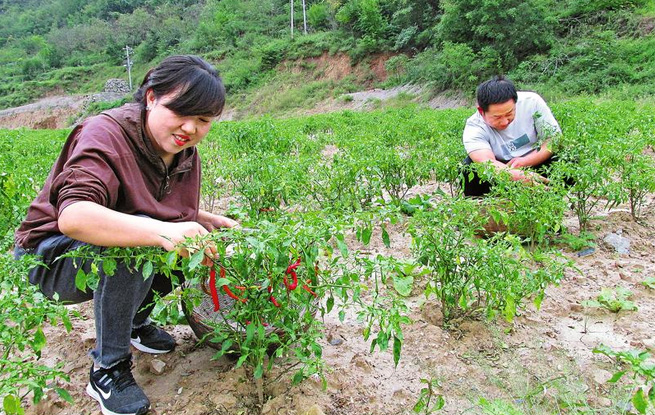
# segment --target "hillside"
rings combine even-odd
[[[227,108],[220,119],[224,121],[250,118],[272,113],[278,116],[304,115],[345,110],[369,110],[386,106],[405,105],[412,102],[432,108],[452,108],[470,105],[471,99],[462,94],[445,93],[433,95],[428,86],[421,86],[404,85],[385,89],[376,88],[342,94],[335,97],[326,97],[321,100],[307,101],[307,106],[299,107],[292,105],[283,109],[278,101],[273,108],[268,101],[272,100],[267,90],[255,91],[251,102],[247,107],[239,108],[231,105],[232,97],[228,96]],[[60,129],[69,127],[95,108],[103,108],[96,105],[110,105],[125,97],[125,94],[104,92],[90,94],[51,96],[19,107],[0,110],[0,128]],[[312,78],[318,82],[338,82],[346,78],[355,79],[364,87],[375,84],[366,78],[372,72],[379,83],[389,78],[384,66],[387,56],[380,56],[372,60],[372,64],[362,63],[352,66],[347,55],[333,57],[325,54],[317,58],[309,58],[299,62],[288,62],[279,65],[278,71]],[[303,74],[302,67],[314,66],[313,72]],[[281,96],[277,93],[276,97],[279,101]]]
[[[520,87],[541,91],[549,101],[573,95],[608,95],[625,98],[652,96],[655,92],[652,81],[655,69],[655,0],[534,0],[474,1],[468,0],[312,0],[291,2],[284,0],[204,0],[141,0],[129,2],[117,0],[4,0],[0,6],[0,108],[15,108],[50,96],[87,95],[101,92],[106,79],[127,77],[125,65],[129,54],[134,89],[147,70],[172,52],[200,54],[220,68],[231,99],[229,105],[237,119],[262,114],[284,115],[301,113],[315,107],[325,107],[349,93],[377,88],[391,88],[408,84],[423,85],[427,98],[451,90],[457,96],[470,97],[476,84],[494,74],[507,73]]]

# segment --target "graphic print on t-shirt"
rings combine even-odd
[[[512,152],[524,146],[529,143],[530,140],[527,134],[523,134],[523,135],[515,139],[507,144],[509,151]]]

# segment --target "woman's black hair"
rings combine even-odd
[[[512,99],[516,102],[518,99],[517,91],[512,81],[502,76],[495,76],[495,77],[480,84],[477,88],[476,93],[477,105],[481,108],[483,112],[487,111],[490,105],[495,104],[504,103]]]
[[[225,102],[225,89],[217,70],[210,64],[198,56],[190,55],[176,55],[165,58],[158,66],[147,73],[139,89],[134,95],[134,100],[146,107],[146,92],[151,89],[157,99],[174,92],[175,98],[164,105],[170,110],[181,116],[194,116],[198,115],[213,116],[218,116],[222,113]]]

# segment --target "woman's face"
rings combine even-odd
[[[157,99],[151,89],[146,92],[146,102],[149,109],[146,115],[146,132],[157,153],[167,165],[171,164],[175,155],[184,149],[197,145],[207,134],[215,117],[199,115],[187,116],[181,116],[164,106],[175,98],[175,94],[164,95]]]

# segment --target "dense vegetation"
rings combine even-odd
[[[445,328],[470,317],[510,322],[530,301],[539,307],[549,284],[559,283],[568,264],[558,254],[564,243],[577,251],[595,237],[580,231],[572,234],[562,225],[567,208],[577,215],[581,231],[587,228],[593,208],[628,204],[634,217],[655,189],[653,150],[654,107],[651,101],[578,99],[552,105],[565,134],[552,140],[561,160],[551,172],[549,185],[522,186],[498,174],[495,193],[483,201],[460,197],[458,167],[464,155],[460,131],[470,109],[435,111],[410,107],[367,113],[346,112],[283,120],[265,119],[220,123],[199,147],[203,160],[203,206],[213,210],[219,199],[232,201],[226,213],[239,219],[244,228],[207,235],[221,252],[212,271],[200,265],[203,251],[185,259],[157,249],[110,248],[99,255],[92,250],[75,254],[97,261],[91,272],[76,275],[77,286],[93,286],[102,271],[110,275],[118,259],[130,258],[146,274],[182,269],[188,281],[209,281],[217,321],[236,321],[233,328],[220,323],[209,330],[209,340],[222,344],[221,354],[240,352],[237,364],[247,366],[255,379],[262,379],[275,363],[292,361],[297,381],[322,370],[321,321],[310,316],[355,307],[371,349],[391,350],[396,363],[402,360],[403,326],[409,322],[405,300],[420,294],[438,301]],[[70,328],[65,308],[45,300],[23,277],[30,262],[14,262],[9,251],[13,233],[48,172],[66,136],[66,131],[0,131],[0,281],[0,393],[7,414],[19,414],[29,397],[37,401],[51,388],[65,400],[71,398],[61,385],[67,378],[60,367],[43,367],[38,359],[46,341],[42,327],[62,321]],[[624,385],[640,414],[655,407],[655,376],[646,351],[634,356],[600,347],[597,351],[631,363]],[[372,256],[368,246],[374,239],[391,248],[390,232],[405,228],[412,239],[409,256],[398,256],[391,250]],[[607,292],[590,306],[629,310],[630,304]],[[167,307],[158,306],[157,320],[177,322],[181,318],[176,297]],[[490,216],[510,230],[488,238],[478,238]],[[525,399],[525,413],[561,413],[561,407],[549,408]],[[269,334],[268,325],[284,328],[285,337]],[[198,301],[198,290],[185,292],[188,301]],[[225,308],[226,295],[234,299],[232,308]],[[564,178],[574,178],[575,185],[563,186]],[[278,347],[269,359],[266,355],[272,345]],[[188,240],[188,249],[199,241]]]
[[[153,62],[170,53],[198,53],[218,64],[224,76],[233,103],[248,103],[255,90],[278,85],[297,90],[293,105],[302,106],[309,97],[324,97],[358,88],[360,80],[349,78],[327,83],[307,65],[302,78],[274,70],[283,61],[327,54],[348,54],[354,63],[378,54],[393,55],[387,62],[388,84],[413,82],[430,84],[435,91],[457,89],[469,92],[481,80],[498,71],[508,73],[523,86],[536,87],[554,94],[620,92],[627,96],[652,95],[655,63],[655,0],[506,0],[502,1],[440,0],[313,0],[299,1],[275,0],[90,0],[3,0],[0,6],[0,108],[20,105],[52,91],[68,93],[98,91],[108,77],[125,77],[126,45],[134,49],[135,83]],[[290,26],[291,4],[294,8],[294,33]]]

